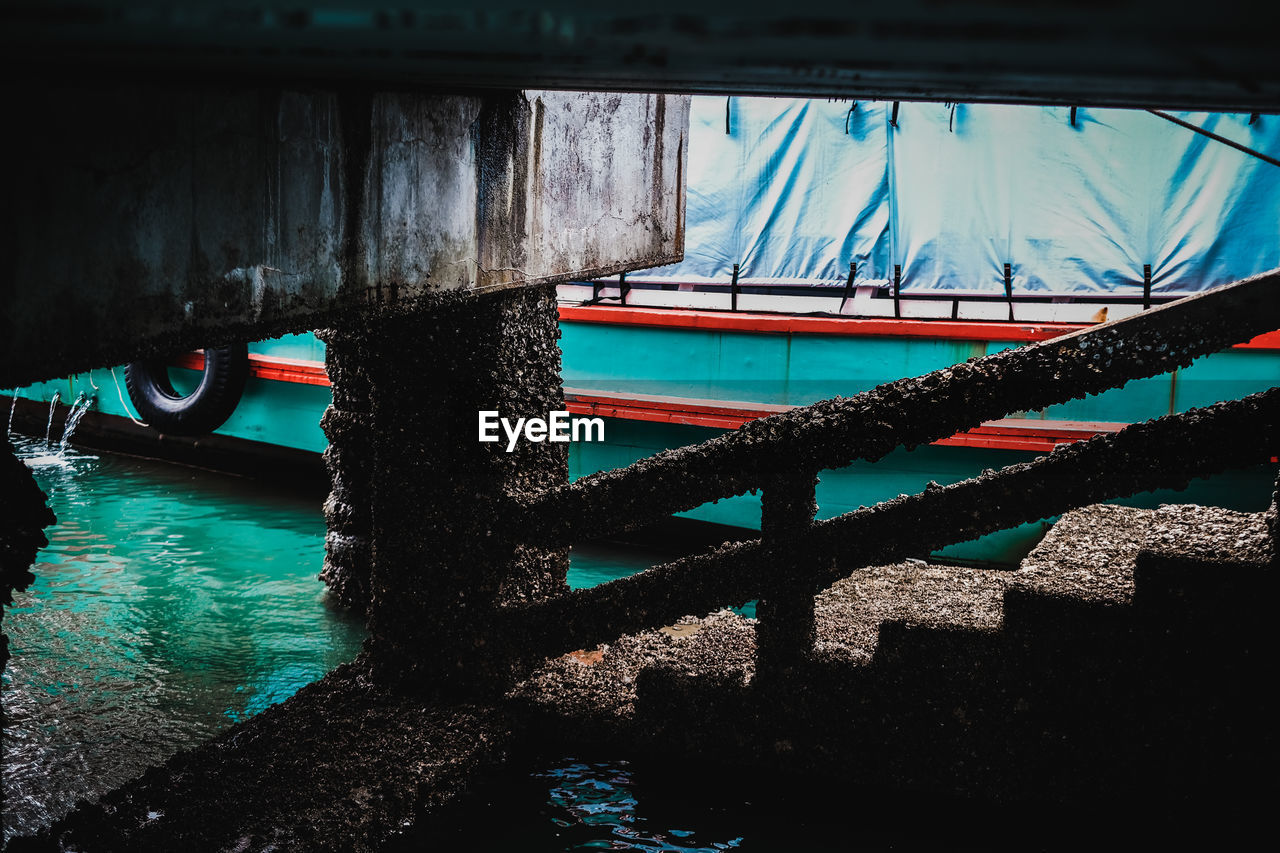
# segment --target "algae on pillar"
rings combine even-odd
[[[325,363],[333,391],[333,400],[322,418],[321,425],[329,442],[324,454],[331,481],[331,491],[323,507],[327,526],[325,559],[320,576],[344,606],[363,612],[369,603],[369,579],[372,562],[372,497],[370,475],[373,460],[371,438],[373,429],[371,393],[368,380],[356,359],[349,356],[351,336],[340,329],[325,329],[316,332],[326,345]]]

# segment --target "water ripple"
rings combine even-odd
[[[59,516],[34,567],[35,584],[17,596],[5,619],[13,656],[4,677],[3,706],[8,719],[4,747],[4,839],[38,830],[83,798],[93,799],[180,750],[202,742],[233,723],[286,698],[357,652],[364,633],[362,622],[332,607],[317,576],[323,559],[324,525],[318,502],[267,495],[244,480],[127,457],[50,452],[39,439],[14,442]]]

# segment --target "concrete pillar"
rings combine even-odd
[[[787,546],[782,545],[775,555],[769,594],[757,604],[757,677],[767,679],[787,675],[811,655],[816,638],[815,628],[814,595],[809,585],[800,579],[809,576],[813,566],[797,565]],[[808,473],[776,478],[762,490],[761,541],[769,544],[783,538],[801,535],[811,526],[817,510],[816,493],[817,477]]]
[[[371,472],[373,461],[372,439],[373,428],[371,391],[368,378],[352,353],[354,342],[351,334],[339,329],[317,330],[317,335],[326,345],[326,367],[333,389],[333,400],[320,422],[330,443],[324,454],[331,481],[331,492],[323,507],[327,526],[325,561],[320,577],[344,606],[363,612],[368,605],[372,554]]]
[[[504,504],[510,497],[568,483],[567,444],[520,440],[509,453],[505,441],[484,444],[478,440],[478,411],[497,410],[505,418],[540,417],[564,408],[554,286],[543,286],[476,295],[448,295],[433,307],[387,313],[352,333],[340,356],[344,368],[334,375],[336,410],[348,396],[347,382],[359,382],[345,367],[354,362],[369,382],[372,417],[372,523],[372,563],[368,653],[374,678],[414,691],[462,693],[501,689],[512,671],[507,644],[522,642],[520,637],[501,637],[491,631],[491,613],[500,603],[564,593],[569,552],[534,549],[517,544],[521,534],[504,523]]]

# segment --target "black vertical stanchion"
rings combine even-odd
[[[856,262],[850,262],[848,276],[845,286],[840,308],[838,313],[842,313],[846,304],[852,293],[854,281],[856,273]]]
[[[901,318],[900,305],[901,275],[901,264],[895,264],[894,269],[893,297],[894,309],[894,318]]]
[[[1012,287],[1011,263],[1004,263],[1004,285],[1006,298],[1008,305],[1008,319],[1010,322],[1014,321],[1014,313]]]
[[[731,311],[737,312],[738,290],[738,285],[740,264],[734,263],[731,282]]]
[[[761,537],[766,546],[778,543],[768,594],[757,605],[757,677],[766,680],[790,674],[811,655],[816,636],[815,617],[815,596],[805,578],[811,576],[812,567],[798,564],[785,541],[802,536],[812,524],[817,511],[816,495],[817,475],[800,474],[776,478],[764,486],[761,502]]]

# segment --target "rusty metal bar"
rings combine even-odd
[[[594,646],[623,634],[657,627],[690,613],[703,613],[728,604],[738,604],[768,593],[771,574],[780,563],[809,566],[796,591],[816,594],[856,566],[881,564],[1061,513],[1076,507],[1157,488],[1181,487],[1194,478],[1271,459],[1280,438],[1280,387],[1245,398],[1133,425],[1117,433],[1065,446],[1043,457],[945,487],[931,489],[817,523],[800,535],[768,542],[757,540],[723,545],[711,551],[658,566],[643,573],[555,599],[509,609],[498,618],[506,621],[494,629],[522,639],[522,654],[538,658]]]
[[[621,470],[594,474],[516,505],[522,542],[567,543],[584,537],[644,526],[670,514],[764,486],[772,477],[796,471],[845,467],[858,459],[877,460],[900,445],[909,448],[938,440],[1016,411],[1038,409],[1190,364],[1194,358],[1239,343],[1280,327],[1280,269],[1161,306],[1132,317],[883,385],[851,398],[837,398],[758,420],[702,444],[665,451]]]
[[[798,560],[786,559],[773,567],[765,597],[757,604],[757,671],[763,674],[780,676],[792,670],[811,654],[816,637],[815,626],[814,597],[800,580],[812,573],[812,567]],[[762,495],[761,531],[764,544],[783,543],[800,538],[811,528],[818,508],[815,491],[818,480],[816,475],[801,475],[778,479],[766,486]]]

